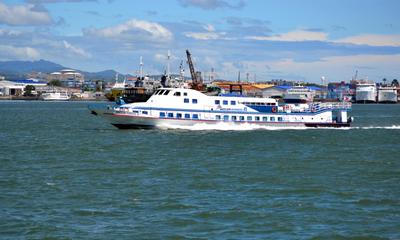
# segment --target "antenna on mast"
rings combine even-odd
[[[170,59],[171,53],[170,55],[170,50],[168,50],[167,55],[167,74],[166,72],[167,76],[168,80],[170,77]]]
[[[358,74],[358,70],[356,70],[355,75],[353,80],[357,80]]]
[[[140,78],[143,79],[143,63],[142,56],[140,56],[140,70],[139,75],[140,73]]]
[[[185,73],[183,66],[183,62],[182,60],[179,67],[180,71],[180,80],[183,81],[184,79],[184,71]]]

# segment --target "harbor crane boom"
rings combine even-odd
[[[191,57],[191,52],[190,54],[189,50],[186,50],[187,59],[191,75],[192,80],[194,83],[197,82],[196,72],[195,71],[193,63]]]

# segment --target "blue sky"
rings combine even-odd
[[[239,70],[245,77],[247,72],[250,80],[284,79],[313,82],[320,82],[321,75],[330,81],[349,80],[357,69],[360,77],[375,80],[400,78],[400,24],[398,18],[400,11],[400,0],[339,0],[335,1],[287,0],[151,0],[144,1],[128,0],[0,0],[0,61],[13,60],[29,60],[46,59],[73,68],[89,71],[112,69],[125,73],[135,74],[138,69],[139,58],[143,55],[145,71],[150,74],[160,74],[166,69],[166,51],[171,50],[171,70],[177,73],[181,60],[185,61],[185,49],[190,49],[194,57],[196,68],[207,76],[213,67],[218,78],[236,80]]]

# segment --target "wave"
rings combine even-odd
[[[400,125],[393,125],[391,126],[371,126],[357,127],[353,127],[351,128],[358,129],[391,129],[400,130]]]
[[[228,123],[220,122],[222,123],[212,124],[200,123],[189,126],[169,124],[164,124],[157,126],[163,129],[176,129],[198,131],[210,130],[229,131],[241,131],[264,130],[278,131],[287,130],[355,130],[364,129],[362,130],[369,129],[385,129],[400,130],[400,125],[384,126],[364,126],[346,127],[338,128],[330,127],[314,128],[299,126],[264,126],[256,124],[251,124],[245,123],[240,125],[236,125]]]

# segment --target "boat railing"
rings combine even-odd
[[[351,103],[349,102],[325,102],[323,103],[314,103],[310,104],[310,111],[315,112],[321,111],[324,110],[350,110],[351,108]]]

